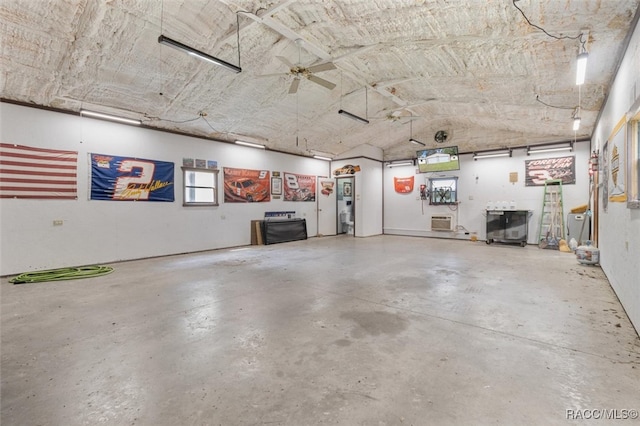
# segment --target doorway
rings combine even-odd
[[[355,225],[355,205],[354,200],[355,186],[355,177],[344,177],[342,178],[337,178],[337,195],[336,199],[337,217],[337,226],[338,234],[354,235]]]

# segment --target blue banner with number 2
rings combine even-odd
[[[91,154],[91,200],[143,201],[155,201],[174,202],[174,163],[160,161],[96,154]]]

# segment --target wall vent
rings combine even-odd
[[[452,216],[444,215],[439,216],[431,216],[431,231],[452,231]]]

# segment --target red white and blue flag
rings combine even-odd
[[[77,151],[66,151],[32,147],[20,145],[0,143],[0,198],[45,199],[77,199]]]

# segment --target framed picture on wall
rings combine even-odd
[[[281,195],[282,193],[282,179],[279,177],[272,177],[271,182],[271,194],[274,195]]]
[[[351,197],[352,195],[352,184],[349,182],[344,182],[343,185],[343,195],[346,197]]]

